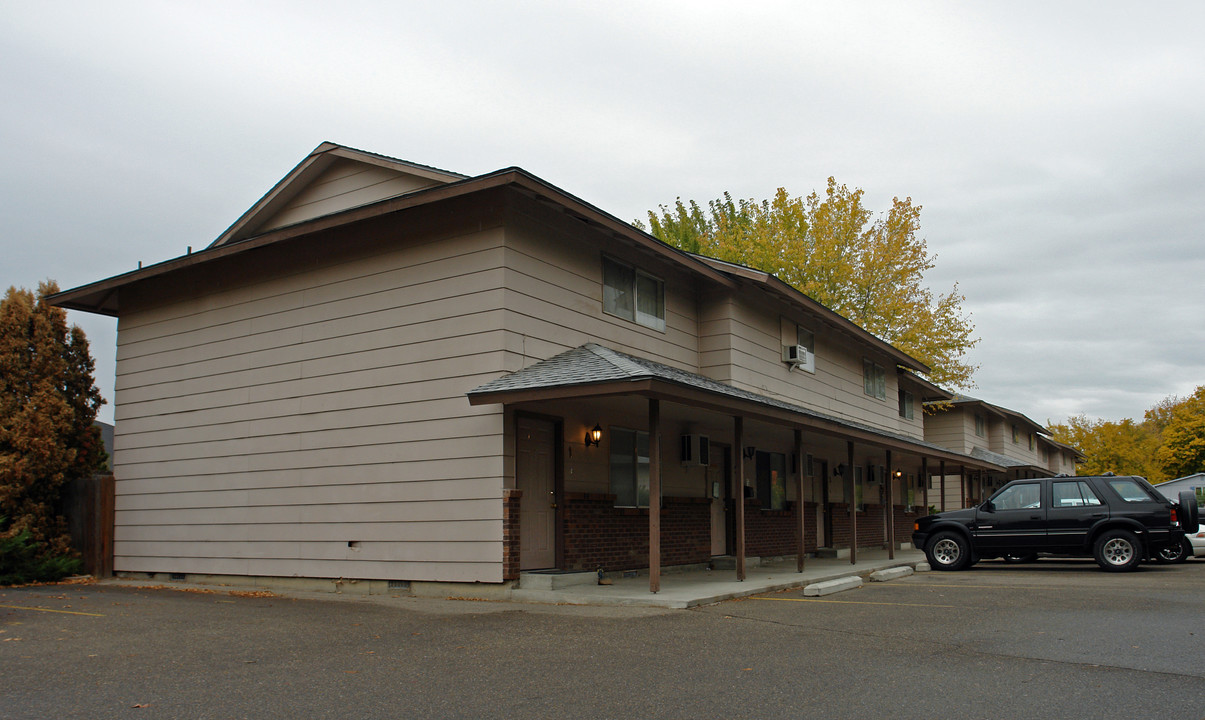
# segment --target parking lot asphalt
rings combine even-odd
[[[686,610],[548,605],[391,597],[356,598],[189,592],[156,586],[60,585],[0,590],[0,718],[388,718],[574,717],[907,718],[1205,718],[1205,560],[1109,575],[1089,561],[1042,561],[1026,567],[986,561],[963,573],[926,573],[820,598],[805,598],[800,591],[773,593]]]

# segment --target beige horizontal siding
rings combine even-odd
[[[407,522],[310,523],[304,526],[291,523],[267,524],[261,523],[241,524],[225,524],[220,527],[221,540],[231,542],[349,542],[450,542],[479,541],[499,542],[503,539],[501,526],[492,520],[462,521],[455,523],[416,520]],[[121,542],[204,542],[214,540],[213,530],[208,526],[182,525],[165,527],[155,526],[124,525],[119,536]]]
[[[239,489],[336,486],[345,484],[406,482],[410,486],[429,485],[421,490],[424,496],[434,500],[441,495],[440,483],[496,479],[503,472],[502,460],[494,455],[474,458],[442,458],[435,460],[400,463],[361,464],[299,469],[277,469],[248,474],[173,474],[169,476],[116,480],[120,495],[158,492],[185,493],[206,489]]]
[[[501,373],[506,336],[501,330],[504,271],[499,268],[501,233],[488,230],[439,243],[413,237],[391,249],[319,269],[290,269],[287,263],[264,270],[262,281],[215,289],[197,300],[182,300],[125,314],[119,330],[116,547],[117,570],[449,580],[501,581],[502,409],[470,406],[464,393]],[[375,526],[372,539],[333,531]],[[235,527],[242,542],[226,533]]]
[[[393,482],[346,483],[324,486],[275,487],[251,489],[200,490],[135,494],[125,493],[115,502],[117,511],[136,510],[287,506],[316,505],[334,505],[347,503],[390,502],[430,502],[444,500],[462,500],[495,499],[499,497],[497,482],[490,478],[448,479],[439,484],[427,482],[411,483],[397,477]]]
[[[283,226],[414,191],[438,183],[429,179],[342,159],[329,167],[303,191],[293,198],[262,227],[260,231]]]
[[[405,560],[384,561],[293,559],[187,558],[143,555],[135,556],[115,555],[114,564],[119,572],[178,572],[200,574],[286,577],[386,579],[415,580],[446,582],[502,582],[501,564],[489,562],[417,562]],[[502,554],[499,546],[496,554]]]
[[[923,435],[922,423],[903,421],[898,414],[897,382],[893,364],[881,358],[875,358],[887,371],[887,397],[884,401],[864,394],[862,355],[856,346],[841,341],[833,332],[825,333],[817,322],[797,321],[816,332],[816,372],[790,371],[781,358],[783,341],[780,317],[772,308],[729,298],[720,298],[705,309],[701,332],[707,333],[700,342],[704,349],[702,363],[709,376],[749,391],[785,400],[819,412],[919,438]]]
[[[298,505],[282,505],[263,507],[187,508],[159,508],[152,510],[120,510],[115,513],[117,525],[160,525],[193,524],[214,525],[260,523],[324,523],[381,522],[485,520],[498,518],[500,505],[498,499],[471,499],[467,500],[443,500],[419,502],[382,502]]]
[[[181,559],[204,558],[307,560],[320,561],[384,562],[389,563],[412,561],[431,563],[487,562],[491,555],[499,551],[500,542],[421,542],[358,541],[356,547],[349,547],[346,541],[312,542],[237,542],[219,541],[197,542],[172,542],[158,541],[147,543],[117,541],[114,545],[115,555],[124,556],[146,555],[159,550],[165,550],[165,555]]]

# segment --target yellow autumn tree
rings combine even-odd
[[[935,262],[919,232],[921,207],[908,199],[893,198],[892,207],[876,219],[863,202],[863,190],[849,188],[830,177],[824,195],[814,192],[805,198],[793,197],[781,187],[771,200],[735,200],[728,193],[704,207],[695,201],[678,201],[648,213],[649,231],[658,239],[687,251],[766,271],[933,368],[929,380],[949,388],[971,388],[976,367],[968,362],[965,354],[977,343],[972,322],[962,308],[963,297],[955,286],[946,294],[936,295],[924,284],[924,275]]]
[[[1086,460],[1077,467],[1077,474],[1098,475],[1110,472],[1120,475],[1139,475],[1155,483],[1168,479],[1155,459],[1161,440],[1158,424],[1150,421],[1136,422],[1128,418],[1118,421],[1091,419],[1084,415],[1071,416],[1066,423],[1048,425],[1053,439],[1080,450]]]

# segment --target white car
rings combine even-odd
[[[1199,528],[1197,532],[1186,536],[1191,546],[1192,552],[1192,556],[1198,558],[1205,557],[1205,528]]]

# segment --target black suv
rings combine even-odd
[[[1179,505],[1166,500],[1142,477],[1105,475],[1101,476],[1036,478],[1011,481],[979,506],[925,516],[916,521],[912,538],[914,546],[924,550],[932,569],[957,571],[971,566],[980,559],[997,558],[1015,561],[1034,560],[1039,552],[1069,556],[1093,557],[1102,569],[1110,571],[1134,570],[1144,559],[1159,558],[1160,552],[1180,548],[1185,533],[1195,532],[1198,526],[1197,503],[1191,490],[1181,494]]]

